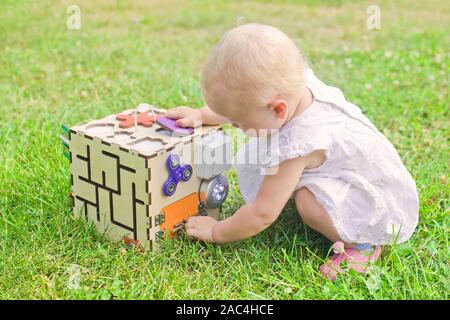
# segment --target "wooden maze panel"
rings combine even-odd
[[[129,155],[127,151],[122,151],[109,145],[103,144],[97,139],[90,139],[77,134],[72,134],[71,141],[73,187],[75,213],[89,221],[93,222],[101,232],[106,232],[112,239],[119,240],[125,235],[135,240],[146,241],[148,232],[146,228],[147,222],[148,200],[145,195],[148,174],[142,174],[145,170],[145,160],[136,156]],[[122,154],[125,158],[133,157],[133,160],[122,161]],[[143,168],[138,168],[139,164]]]

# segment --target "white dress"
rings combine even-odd
[[[415,182],[403,164],[395,148],[375,127],[359,108],[347,101],[340,90],[326,85],[317,78],[311,69],[305,69],[306,84],[314,96],[313,104],[303,112],[279,129],[279,141],[275,151],[270,154],[270,165],[252,164],[237,164],[238,181],[241,192],[246,202],[250,202],[255,198],[263,178],[261,170],[280,163],[286,160],[306,155],[315,150],[325,150],[326,160],[320,167],[304,171],[297,185],[296,190],[302,187],[308,188],[330,216],[339,235],[347,243],[369,243],[375,245],[385,244],[394,242],[401,243],[407,241],[417,226],[418,220],[419,201]],[[257,147],[258,139],[253,137],[237,154],[237,158],[242,157],[244,152],[260,152]]]

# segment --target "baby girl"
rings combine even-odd
[[[259,24],[246,24],[228,31],[213,50],[203,68],[201,82],[203,96],[207,106],[200,109],[178,107],[168,111],[167,116],[177,120],[178,125],[184,127],[193,126],[195,121],[210,125],[230,123],[246,132],[253,132],[255,137],[244,148],[252,151],[262,132],[277,130],[278,146],[274,153],[276,160],[264,165],[242,164],[237,167],[239,187],[246,203],[229,218],[219,221],[207,216],[191,217],[185,225],[188,237],[219,244],[241,240],[255,235],[267,228],[277,219],[289,199],[293,198],[303,222],[335,243],[333,247],[335,254],[320,267],[320,272],[331,280],[350,269],[365,273],[369,263],[379,258],[381,245],[395,242],[402,243],[409,239],[418,222],[418,196],[415,183],[392,144],[383,136],[358,107],[347,101],[339,89],[326,85],[317,78],[292,40],[277,28]],[[267,173],[272,166],[278,168],[272,174]]]

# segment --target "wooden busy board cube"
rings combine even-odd
[[[165,236],[172,237],[178,231],[189,216],[200,214],[209,214],[218,220],[220,204],[226,199],[228,183],[224,175],[216,172],[214,177],[197,176],[197,171],[205,172],[203,164],[194,161],[196,150],[204,150],[203,139],[211,135],[221,135],[222,129],[217,126],[201,126],[194,128],[193,133],[185,136],[174,135],[165,128],[155,123],[154,114],[149,105],[141,105],[136,109],[125,110],[120,115],[113,115],[70,128],[68,143],[72,186],[73,208],[75,216],[94,223],[98,230],[109,238],[115,240],[122,240],[131,245],[148,250],[154,249],[159,239]],[[232,147],[227,142],[223,146],[228,157]],[[228,169],[229,164],[219,166],[224,171]],[[158,117],[165,111],[155,109]],[[212,204],[208,198],[217,200]]]

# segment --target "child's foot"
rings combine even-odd
[[[319,268],[322,275],[333,281],[335,281],[339,273],[344,273],[351,269],[355,270],[357,272],[367,274],[369,262],[375,261],[379,258],[381,251],[381,246],[359,245],[352,248],[344,248],[344,244],[340,241],[333,244],[332,248],[335,254]]]

